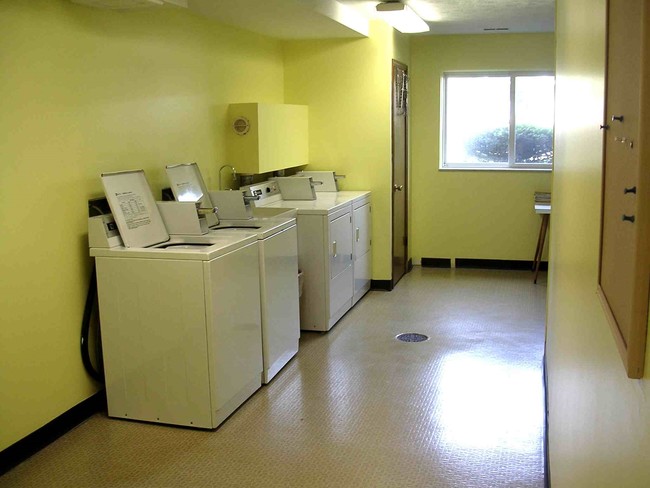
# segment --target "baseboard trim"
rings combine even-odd
[[[533,261],[521,260],[509,260],[487,259],[479,259],[455,258],[455,268],[489,269],[504,270],[531,270],[533,265]],[[548,262],[542,262],[540,265],[540,270],[548,270]]]
[[[371,290],[392,291],[393,287],[392,282],[391,280],[373,280],[375,279],[371,280]]]
[[[421,260],[421,267],[438,268],[451,268],[451,258],[432,258],[423,257]]]
[[[0,475],[4,474],[75,427],[92,415],[106,408],[106,400],[105,391],[102,390],[73,407],[37,430],[0,452]]]

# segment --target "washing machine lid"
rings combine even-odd
[[[121,172],[103,173],[101,178],[107,200],[125,246],[129,248],[139,248],[148,247],[168,241],[170,237],[167,231],[146,178],[143,170],[134,170]]]
[[[180,202],[199,202],[202,208],[213,208],[214,204],[211,199],[198,165],[194,163],[184,163],[166,166],[166,171],[172,191],[176,200]],[[206,219],[209,227],[217,224],[218,220],[214,214],[207,214]]]
[[[210,229],[209,235],[232,234],[255,234],[260,241],[281,232],[291,227],[296,225],[296,217],[291,217],[285,218],[271,217],[269,218],[253,218],[245,220],[226,219],[222,219],[219,225]]]
[[[299,171],[295,176],[310,176],[316,185],[314,189],[317,193],[324,192],[338,192],[337,178],[345,178],[343,175],[337,177],[334,171]]]
[[[171,186],[172,191],[177,201],[182,202],[198,202],[207,199],[209,204],[209,195],[200,171],[196,163],[183,163],[179,164],[171,165],[166,166],[166,170]],[[205,207],[209,205],[201,205]]]

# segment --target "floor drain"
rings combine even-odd
[[[426,341],[430,338],[424,334],[414,333],[403,333],[396,336],[396,339],[403,342],[421,342]]]

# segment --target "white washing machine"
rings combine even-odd
[[[255,219],[245,221],[231,220],[222,220],[220,226],[210,231],[208,235],[249,235],[251,231],[247,227],[237,228],[237,226],[254,224],[258,227],[253,234],[257,237],[259,244],[259,256],[260,300],[262,323],[262,340],[263,362],[262,382],[267,385],[285,365],[297,354],[299,346],[300,329],[297,234],[296,219]]]
[[[210,226],[209,235],[251,235],[257,237],[259,244],[259,282],[262,325],[261,329],[263,361],[262,382],[267,385],[298,351],[300,332],[297,233],[295,210],[281,208],[279,212],[266,212],[270,217],[254,217],[244,220],[227,220],[221,219],[219,224]],[[203,205],[212,206],[212,202],[206,189],[198,167],[195,163],[167,166],[167,173],[175,196],[179,201],[186,195],[202,195]],[[242,207],[244,202],[242,192],[226,192],[234,196],[239,195]]]
[[[297,213],[299,267],[304,274],[304,287],[300,302],[300,328],[306,330],[327,331],[370,289],[371,271],[371,227],[370,222],[371,196],[369,191],[319,192],[314,200],[283,200],[275,181],[268,181],[243,188],[249,196],[260,197],[254,204],[261,209],[296,209]]]
[[[109,416],[201,428],[215,428],[259,388],[262,369],[258,239],[253,235],[211,235],[188,238],[169,237],[142,170],[101,175],[115,223],[104,216],[89,219],[90,253],[96,260],[104,364]],[[115,241],[118,229],[124,245]]]

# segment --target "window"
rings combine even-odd
[[[441,168],[456,169],[551,169],[553,160],[554,96],[555,79],[553,73],[523,73],[517,72],[475,73],[446,73],[443,79],[442,102],[443,108]]]

